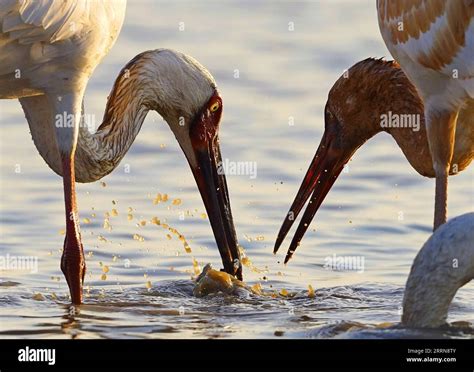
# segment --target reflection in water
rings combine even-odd
[[[62,318],[65,320],[61,322],[60,326],[63,333],[69,336],[73,339],[77,338],[78,332],[80,329],[80,322],[75,319],[80,316],[80,308],[76,306],[70,305],[65,305],[66,314]]]

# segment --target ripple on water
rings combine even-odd
[[[26,290],[18,291],[1,296],[0,301],[1,314],[6,320],[0,328],[0,338],[21,337],[113,338],[194,337],[202,338],[225,337],[250,337],[264,334],[269,337],[348,338],[402,338],[406,337],[431,338],[468,338],[474,335],[472,324],[464,322],[441,330],[416,330],[404,329],[398,325],[400,305],[404,289],[396,286],[371,283],[317,289],[315,298],[308,297],[308,292],[290,288],[287,296],[262,296],[246,291],[240,291],[233,295],[215,294],[200,298],[193,297],[194,282],[189,280],[172,280],[161,282],[149,289],[130,286],[122,289],[91,289],[84,305],[72,307],[67,296],[61,294],[53,296],[46,294],[39,300]],[[468,309],[467,295],[456,299],[453,312],[463,313],[463,309]],[[272,288],[263,286],[266,293],[278,293],[279,282],[272,282]],[[7,314],[6,309],[16,308],[15,314]],[[21,331],[15,326],[19,321],[22,325]],[[380,323],[373,323],[374,318]]]

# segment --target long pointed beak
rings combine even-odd
[[[277,237],[274,249],[275,254],[278,250],[304,205],[312,193],[311,198],[289,247],[285,260],[285,264],[290,260],[304,235],[321,204],[342,170],[345,164],[350,158],[345,151],[334,146],[335,135],[325,132],[315,155],[299,189],[299,190],[281,227]]]
[[[225,271],[241,280],[242,280],[242,268],[235,229],[232,215],[226,179],[221,165],[222,161],[218,137],[217,135],[211,140],[205,146],[193,149],[196,161],[196,165],[190,165],[205,206],[222,260]]]

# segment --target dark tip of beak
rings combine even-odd
[[[287,254],[285,258],[284,263],[286,265],[292,257],[294,252],[294,250],[288,250]]]
[[[306,173],[301,185],[280,229],[274,246],[274,253],[276,254],[288,233],[312,192],[316,186],[319,176],[318,170],[320,166],[320,158],[323,152],[325,152],[325,147],[323,143],[325,137],[323,135],[323,139]]]
[[[273,255],[274,254],[276,255],[284,239],[284,236],[283,236],[279,233],[276,240],[273,251]]]

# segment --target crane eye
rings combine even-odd
[[[212,104],[209,109],[210,109],[211,112],[215,112],[219,109],[220,105],[219,102],[216,102]]]

